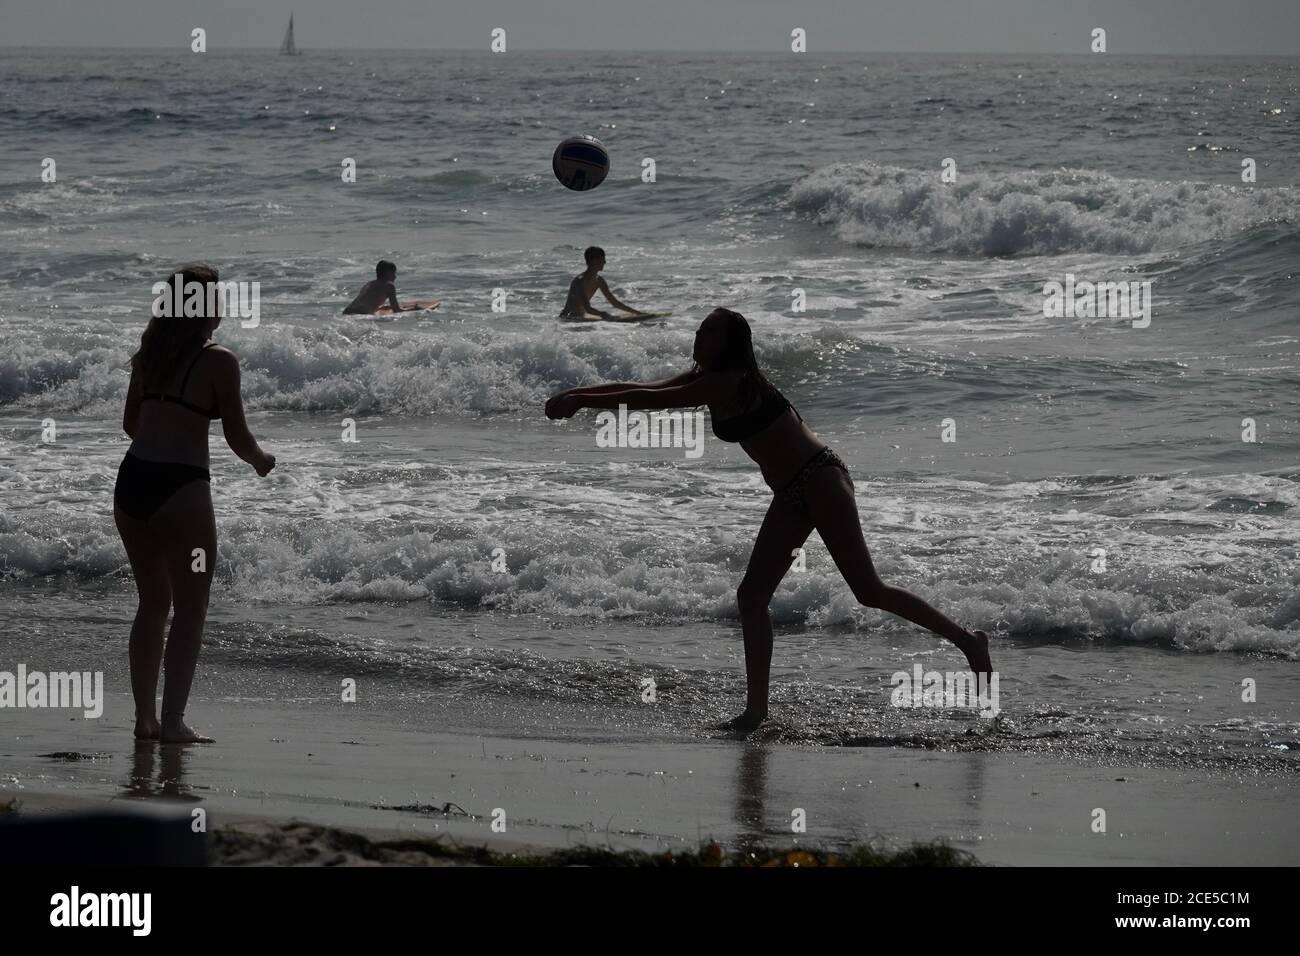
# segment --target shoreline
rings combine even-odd
[[[602,739],[581,741],[429,730],[387,714],[299,704],[270,708],[244,700],[202,706],[217,744],[190,746],[131,743],[129,726],[119,721],[86,722],[46,710],[22,727],[7,724],[0,806],[17,798],[21,816],[142,807],[173,813],[203,808],[212,829],[237,823],[245,837],[245,861],[273,863],[340,845],[336,830],[374,841],[434,839],[513,852],[604,849],[682,854],[715,843],[727,850],[755,844],[781,851],[819,849],[840,854],[867,845],[887,852],[942,843],[987,865],[1295,865],[1300,863],[1300,822],[1294,814],[1296,783],[1292,777],[1235,775],[1199,770],[1089,765],[1035,754],[939,751],[900,747],[824,747],[755,740],[651,741],[620,738],[616,727]],[[1105,812],[1106,833],[1092,831],[1098,809]],[[316,831],[285,830],[293,820]]]

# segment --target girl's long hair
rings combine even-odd
[[[131,358],[131,366],[140,373],[145,391],[163,392],[175,378],[182,360],[200,349],[206,338],[207,323],[211,317],[204,315],[192,317],[183,316],[166,317],[152,316],[141,338],[140,348]],[[176,273],[181,276],[180,298],[184,301],[184,286],[192,281],[205,284],[219,281],[217,269],[205,264],[195,263],[177,268],[167,280],[170,290],[167,295],[175,295]]]
[[[762,373],[753,350],[752,331],[747,321],[740,313],[720,307],[710,313],[709,318],[722,317],[725,331],[725,338],[721,355],[710,367],[709,371],[738,371],[742,373],[741,384],[746,408],[753,404],[755,397],[778,391]]]

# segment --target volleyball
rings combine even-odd
[[[568,138],[555,148],[552,162],[554,174],[561,184],[572,190],[583,191],[595,188],[604,180],[609,171],[610,163],[608,152],[602,143],[594,137],[585,135]]]

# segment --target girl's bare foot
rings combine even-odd
[[[161,728],[160,740],[164,743],[213,743],[214,739],[201,734],[191,728],[181,719],[174,722],[169,722]]]
[[[725,729],[747,734],[757,728],[767,717],[766,712],[758,712],[747,709],[742,714],[721,725]]]
[[[986,632],[979,630],[971,631],[968,640],[959,646],[965,655],[971,670],[980,678],[986,681],[991,679],[992,667],[989,649],[989,638]]]
[[[137,721],[135,727],[134,735],[137,740],[159,740],[161,727],[159,721],[154,717],[137,717]]]

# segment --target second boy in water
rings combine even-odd
[[[404,307],[399,304],[395,289],[396,267],[394,263],[382,259],[376,266],[376,279],[367,283],[352,302],[343,310],[343,314],[361,314],[372,315],[387,302],[393,313],[419,310],[420,305],[416,304]]]
[[[585,250],[584,255],[587,266],[586,270],[572,279],[569,287],[567,299],[561,314],[561,318],[590,320],[599,319],[614,321],[631,321],[648,315],[625,304],[615,297],[599,273],[605,267],[606,261],[604,250],[592,245]],[[590,301],[598,289],[611,304],[629,315],[616,315],[596,309]]]

